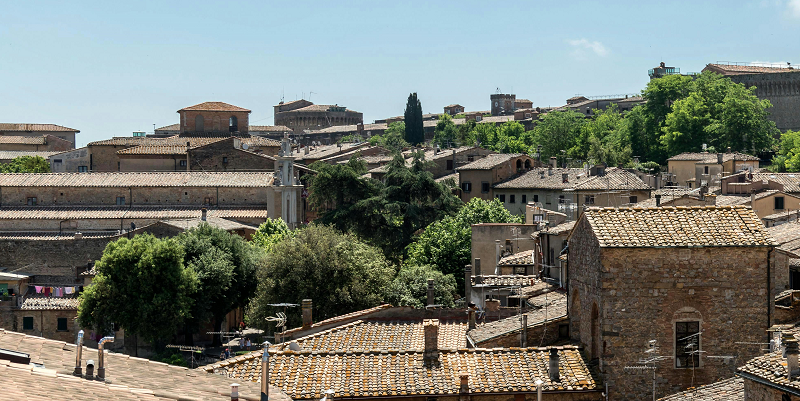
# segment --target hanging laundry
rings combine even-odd
[[[35,286],[35,289],[36,293],[42,293],[43,289],[43,287],[41,286]]]
[[[65,294],[69,295],[74,293],[74,287],[65,287]]]
[[[56,289],[55,287],[56,296],[59,297],[63,297],[63,287],[57,287]]]
[[[44,290],[44,295],[46,296],[50,296],[52,292],[52,287],[45,287]]]

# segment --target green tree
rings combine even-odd
[[[447,185],[435,181],[431,173],[427,171],[423,151],[415,152],[410,168],[401,155],[396,155],[393,161],[388,164],[388,171],[385,177],[385,183],[378,194],[360,201],[351,209],[358,218],[350,230],[381,248],[391,258],[397,260],[401,258],[406,247],[411,243],[416,232],[441,218],[455,213],[462,203],[451,191]]]
[[[388,263],[380,250],[368,245],[352,235],[342,233],[332,227],[319,224],[314,224],[299,230],[296,236],[276,244],[271,252],[267,255],[266,262],[258,272],[258,291],[249,309],[249,314],[256,327],[267,328],[265,318],[281,310],[276,310],[267,304],[281,302],[300,303],[302,299],[313,299],[315,319],[320,320],[378,305],[385,299],[385,292],[393,279],[396,269]],[[290,327],[302,322],[297,313],[289,315]]]
[[[427,279],[434,279],[434,304],[450,308],[455,306],[454,299],[457,295],[456,281],[452,275],[447,275],[433,267],[427,265],[423,266],[412,265],[402,267],[388,289],[386,301],[394,306],[409,306],[417,308],[424,308],[427,303]]]
[[[781,137],[778,149],[777,154],[773,159],[773,165],[769,168],[776,172],[800,172],[800,131],[793,131],[789,130],[782,134]]]
[[[567,153],[574,159],[588,161],[595,163],[604,163],[608,165],[627,164],[631,159],[631,147],[628,132],[624,128],[624,118],[615,104],[603,110],[594,110],[594,118],[581,125],[581,132],[575,144]]]
[[[377,135],[370,137],[369,141],[372,146],[380,146],[392,151],[401,151],[405,148],[410,146],[408,142],[405,139],[405,122],[393,122],[388,126],[383,135]]]
[[[199,281],[193,296],[192,318],[187,321],[188,334],[197,332],[204,323],[213,322],[215,331],[222,331],[221,325],[225,315],[235,308],[247,306],[256,289],[256,270],[263,262],[264,252],[238,235],[229,233],[222,229],[203,224],[198,227],[189,230],[176,237],[177,242],[184,247],[184,264],[193,271]],[[218,336],[215,336],[215,345],[220,345]]]
[[[267,251],[270,251],[273,245],[292,235],[292,232],[281,217],[275,219],[269,218],[259,226],[252,239],[253,243]]]
[[[542,160],[547,160],[551,157],[558,157],[561,162],[565,161],[562,157],[562,150],[566,152],[574,147],[580,136],[582,128],[586,121],[582,114],[572,111],[555,111],[544,115],[533,130],[533,142],[537,145],[542,146],[541,154]]]
[[[522,217],[511,215],[499,200],[485,201],[477,198],[473,198],[453,216],[445,217],[429,225],[414,243],[409,246],[408,253],[407,265],[427,265],[434,266],[445,274],[453,276],[458,284],[459,292],[464,290],[463,268],[470,263],[471,253],[471,225],[481,223],[522,223]]]
[[[112,323],[116,323],[128,333],[141,336],[146,340],[157,345],[164,345],[191,316],[192,298],[197,282],[194,271],[183,263],[184,253],[181,244],[175,239],[160,240],[149,234],[140,234],[131,239],[122,238],[107,245],[100,260],[95,265],[97,273],[92,284],[79,296],[78,323],[84,327],[92,327],[102,333],[108,333]]]
[[[424,142],[424,131],[422,115],[422,108],[416,92],[409,95],[404,115],[405,129],[405,140],[412,145],[417,145]]]
[[[458,129],[448,114],[442,114],[435,128],[433,143],[439,145],[442,149],[451,147],[457,144]]]
[[[0,173],[47,173],[51,172],[49,162],[40,156],[20,156],[13,159],[8,163],[0,164]]]

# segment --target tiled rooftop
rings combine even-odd
[[[744,380],[740,377],[734,377],[684,391],[664,397],[659,399],[659,401],[744,401]]]
[[[469,389],[472,394],[524,392],[535,392],[535,380],[543,380],[543,391],[600,390],[598,380],[586,365],[575,346],[558,347],[560,382],[552,382],[547,375],[549,348],[469,349],[439,351],[438,363],[424,363],[422,351],[372,350],[322,353],[307,351],[283,351],[270,354],[270,385],[279,387],[295,400],[320,399],[327,388],[334,391],[333,398],[370,397],[381,398],[419,396],[443,396],[459,394],[459,374],[469,374]],[[209,372],[215,371],[246,382],[260,380],[262,350],[200,368]]]
[[[259,400],[260,386],[254,383],[240,381],[215,375],[210,375],[198,370],[194,370],[112,352],[105,354],[106,384],[94,381],[88,383],[92,386],[106,386],[113,391],[112,396],[103,400],[122,398],[126,393],[142,394],[138,399],[147,399],[147,393],[160,400],[194,400],[225,401],[230,400],[230,384],[239,383],[240,399]],[[34,374],[35,379],[22,386],[23,390],[33,386],[32,392],[45,392],[47,400],[70,399],[92,399],[90,395],[63,391],[78,385],[73,383],[87,383],[85,379],[61,377],[54,375],[53,371],[71,376],[75,362],[76,346],[72,344],[22,334],[0,329],[0,348],[30,354],[31,363],[43,364],[47,374]],[[97,351],[84,346],[81,365],[85,367],[87,360],[97,360]],[[270,400],[279,401],[290,401],[286,395],[277,389],[270,389]],[[8,399],[37,399],[9,397],[9,389],[4,385],[4,393]],[[7,378],[2,372],[4,368],[0,367],[0,377]],[[103,390],[97,389],[100,394],[104,394]]]
[[[42,145],[46,144],[47,136],[44,135],[40,136],[20,136],[4,135],[0,135],[0,144],[15,144],[38,145]]]
[[[590,176],[583,168],[556,168],[551,170],[545,167],[535,168],[507,181],[494,185],[494,188],[505,189],[564,189],[587,190],[647,190],[652,189],[634,174],[622,169],[614,167],[605,169],[605,175]],[[567,181],[564,183],[563,174],[567,174]]]
[[[302,351],[314,351],[321,352],[363,350],[412,350],[424,348],[424,342],[423,321],[406,322],[402,321],[376,322],[358,320],[353,322],[294,340]],[[438,344],[441,349],[457,349],[466,347],[466,337],[467,323],[441,322],[439,327]],[[287,349],[288,344],[284,343],[280,349]]]
[[[0,151],[0,160],[13,159],[17,157],[28,156],[38,156],[46,159],[53,155],[63,153],[59,151]]]
[[[762,172],[753,174],[753,181],[766,180],[774,181],[784,186],[783,191],[787,193],[796,194],[800,193],[800,173],[780,173]]]
[[[293,130],[288,127],[280,125],[279,126],[257,125],[249,125],[249,132],[290,132]]]
[[[200,218],[180,219],[173,219],[161,221],[164,224],[185,230],[197,227],[204,223],[206,223],[214,227],[229,231],[246,229],[251,230],[257,230],[258,227],[256,227],[217,217],[208,216],[205,221]]]
[[[47,220],[111,219],[180,219],[200,218],[202,213],[200,207],[174,207],[164,206],[156,207],[120,206],[98,207],[71,206],[59,207],[26,207],[0,207],[0,220],[40,219]],[[208,217],[231,218],[267,218],[267,213],[266,207],[262,208],[253,207],[249,208],[244,207],[240,208],[208,208]]]
[[[749,360],[745,365],[737,368],[737,374],[745,378],[752,377],[780,386],[792,389],[796,391],[800,390],[800,380],[795,379],[790,381],[787,376],[787,368],[786,359],[779,353],[770,353]]]
[[[739,206],[718,207],[710,206],[684,207],[641,208],[589,208],[583,215],[593,229],[601,247],[684,247],[737,246],[774,246],[775,242],[758,217],[749,207]]]
[[[250,110],[222,102],[205,102],[196,105],[187,107],[179,110],[179,111],[220,111],[243,112],[250,112]]]
[[[508,162],[512,159],[516,157],[524,156],[524,154],[516,153],[518,154],[491,154],[473,162],[457,168],[458,171],[465,170],[489,170],[503,163]]]
[[[23,310],[77,310],[79,304],[79,300],[77,296],[59,297],[51,296],[47,297],[43,296],[30,296],[25,298],[20,308]]]
[[[501,258],[497,265],[503,266],[520,265],[533,265],[533,250],[526,250],[528,251],[523,251]]]
[[[104,173],[27,173],[4,174],[0,175],[0,187],[217,187],[270,187],[274,175],[270,172],[106,172]]]
[[[541,324],[545,322],[564,317],[567,313],[567,299],[565,293],[553,291],[537,296],[535,302],[537,308],[526,313],[528,326],[533,326]],[[480,325],[475,329],[468,332],[469,337],[478,345],[481,343],[494,338],[507,335],[521,330],[521,315],[518,315]]]
[[[549,227],[546,229],[539,232],[543,234],[556,235],[561,235],[567,233],[567,234],[571,232],[575,225],[576,221],[569,222],[565,222],[555,226]]]
[[[337,316],[314,323],[309,327],[313,329],[331,325],[337,325],[344,322],[356,320],[382,310],[392,308],[392,305],[388,304],[383,304],[378,306]],[[305,330],[302,326],[297,328],[291,329],[284,332],[284,335],[289,336],[295,333]]]
[[[0,131],[47,131],[70,132],[81,132],[78,130],[54,124],[45,124],[13,123],[0,123]]]
[[[331,107],[342,107],[344,106],[332,105],[313,104],[304,107],[292,110],[280,111],[280,113],[285,113],[306,112],[328,112]],[[348,109],[344,109],[348,112],[355,112],[355,111]]]
[[[693,161],[711,163],[717,163],[717,153],[701,152],[685,152],[669,158],[668,161]],[[737,152],[733,152],[731,153],[723,153],[723,161],[726,162],[731,160],[744,161],[756,161],[760,160],[759,158],[754,156]]]
[[[525,275],[484,275],[480,276],[472,276],[472,285],[499,286],[532,286],[539,282],[538,276],[534,275],[527,276]]]
[[[584,181],[575,182],[574,186],[574,190],[648,190],[652,188],[634,174],[619,168],[614,167],[605,169],[605,174],[601,176],[592,176]]]
[[[180,124],[178,123],[174,124],[173,124],[166,126],[165,126],[155,129],[155,131],[180,131]]]
[[[710,70],[725,75],[759,74],[762,73],[776,73],[795,72],[799,70],[795,69],[749,65],[734,65],[710,63],[705,67]]]
[[[91,142],[86,146],[172,146],[183,147],[184,151],[187,144],[193,148],[206,145],[233,137],[229,135],[185,136],[174,135],[164,138],[142,137],[116,137],[105,140]],[[268,138],[256,136],[235,137],[247,146],[262,147],[270,146],[273,147],[281,146],[278,141]]]
[[[794,254],[796,257],[800,258],[800,224],[793,222],[782,224],[775,226],[766,228],[766,230],[776,241],[780,250]]]

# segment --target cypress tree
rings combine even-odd
[[[411,93],[408,98],[407,104],[404,115],[405,121],[405,137],[406,141],[413,145],[417,145],[424,142],[424,133],[421,104],[417,97],[417,93]]]

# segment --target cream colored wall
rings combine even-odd
[[[755,213],[761,218],[780,212],[791,210],[796,210],[800,209],[800,198],[785,194],[774,194],[763,198],[758,199],[751,205]],[[774,200],[776,196],[784,196],[784,209],[778,210],[774,209]]]
[[[676,175],[676,180],[679,185],[686,185],[686,181],[690,179],[695,178],[695,167],[696,161],[668,161],[668,171]]]

